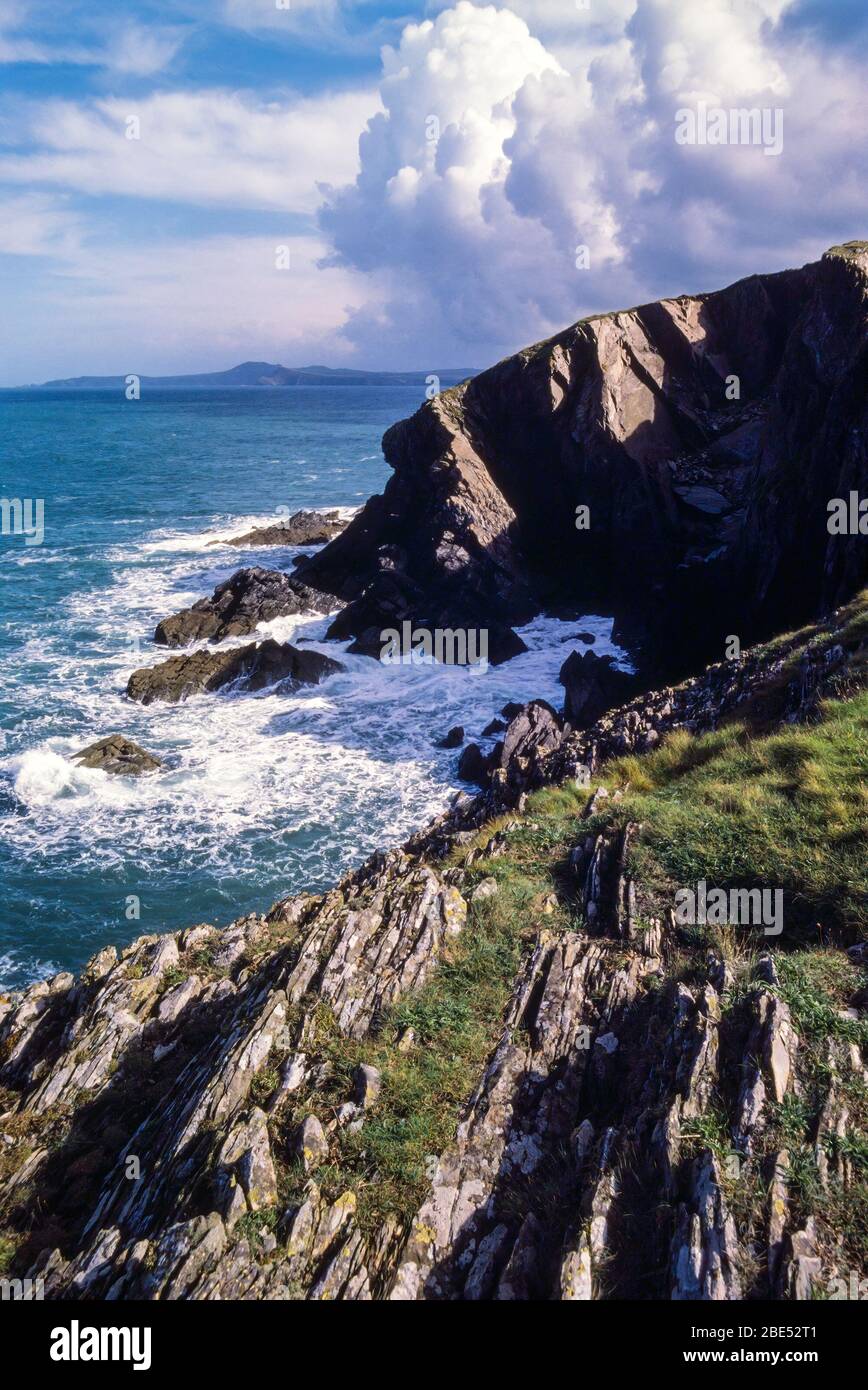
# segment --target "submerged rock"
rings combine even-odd
[[[251,634],[259,624],[281,617],[304,613],[327,613],[335,607],[335,599],[309,589],[297,579],[280,571],[252,567],[239,570],[215,589],[211,597],[200,600],[190,608],[164,619],[158,624],[154,634],[155,643],[172,647],[184,647],[204,638],[215,643],[229,637]]]
[[[72,760],[81,766],[100,770],[114,775],[135,776],[159,769],[162,765],[161,760],[148,752],[131,740],[121,735],[110,735],[92,744],[72,755]]]
[[[340,663],[313,650],[302,650],[289,644],[268,639],[261,643],[254,643],[224,651],[199,650],[187,655],[172,657],[156,666],[137,670],[130,677],[126,691],[129,698],[146,705],[158,700],[178,702],[202,691],[215,691],[235,683],[243,690],[254,691],[283,682],[290,682],[294,685],[315,684],[329,676],[345,669]]]

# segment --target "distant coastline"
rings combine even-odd
[[[287,368],[281,365],[262,362],[245,362],[225,371],[199,374],[152,376],[137,374],[140,385],[165,389],[247,387],[273,388],[291,386],[347,385],[352,386],[425,384],[432,378],[447,379],[453,384],[477,374],[477,369],[466,368],[403,372],[369,371],[316,365],[299,368]],[[126,385],[128,373],[109,376],[80,376],[24,385],[5,389],[28,390],[74,389],[79,390],[121,389]]]

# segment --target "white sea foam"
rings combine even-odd
[[[141,548],[144,554],[176,553],[189,554],[201,551],[221,549],[238,555],[238,548],[227,544],[230,539],[254,529],[277,524],[287,519],[293,509],[288,509],[278,516],[273,513],[221,517],[212,522],[206,531],[178,531],[166,529],[156,532],[154,538],[144,543]],[[306,510],[337,512],[340,519],[349,521],[360,508],[356,504],[311,508]],[[317,475],[308,475],[311,480],[315,480]]]
[[[581,629],[595,634],[594,651],[626,659],[611,641],[611,619],[589,616],[569,622],[540,617],[520,630],[529,650],[504,665],[482,672],[433,664],[385,666],[322,640],[330,619],[315,614],[277,619],[255,635],[305,642],[343,662],[345,670],[320,685],[289,692],[201,695],[182,703],[141,706],[124,698],[125,681],[136,666],[154,664],[170,654],[149,642],[156,621],[207,593],[239,565],[238,552],[204,554],[203,536],[237,533],[260,518],[214,518],[206,532],[151,535],[140,544],[112,545],[114,582],[95,592],[77,592],[65,603],[54,632],[47,635],[35,628],[19,654],[39,671],[47,702],[22,711],[14,730],[14,749],[0,755],[0,776],[15,800],[0,815],[0,836],[39,873],[46,862],[100,875],[137,873],[146,883],[219,881],[239,911],[256,906],[267,882],[270,894],[327,886],[377,847],[397,842],[445,808],[456,788],[457,752],[435,748],[435,741],[454,725],[462,725],[473,740],[506,702],[542,697],[559,706],[564,695],[556,676]],[[72,764],[69,755],[108,733],[124,733],[165,761],[162,771],[139,778],[120,778]]]

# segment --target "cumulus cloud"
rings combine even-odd
[[[54,294],[69,307],[85,306],[102,342],[118,344],[126,314],[132,336],[154,344],[184,308],[192,361],[198,342],[225,343],[227,355],[280,355],[281,315],[300,353],[379,366],[481,366],[588,313],[679,292],[708,289],[753,271],[801,263],[834,241],[865,233],[868,198],[863,153],[867,111],[857,50],[800,21],[804,0],[591,0],[587,8],[564,0],[512,0],[508,7],[425,0],[432,18],[405,26],[399,40],[384,48],[378,88],[263,101],[248,92],[153,90],[149,96],[31,103],[3,122],[9,132],[0,175],[11,190],[0,253],[45,258],[46,274],[38,303],[21,301],[21,319],[33,323]],[[89,200],[105,194],[262,214],[285,213],[288,231],[320,223],[295,265],[292,306],[261,260],[272,240],[248,237],[137,243],[133,259],[107,243]],[[223,19],[264,33],[267,25],[371,35],[398,12],[397,0],[293,0],[290,12],[259,0],[223,0]],[[772,159],[756,147],[680,145],[675,140],[676,112],[699,104],[782,109],[784,150]],[[101,52],[133,79],[171,61],[173,35],[115,25],[101,35]],[[0,40],[23,52],[22,0],[0,0]],[[179,13],[195,24],[201,0],[185,0]],[[141,139],[125,139],[129,116],[138,118]]]
[[[445,354],[488,360],[590,312],[665,294],[714,287],[741,274],[807,260],[831,241],[863,232],[868,200],[858,153],[866,115],[861,74],[844,52],[806,44],[798,31],[783,24],[792,0],[637,0],[594,0],[589,11],[540,0],[516,0],[508,10],[462,2],[427,23],[408,26],[397,48],[384,50],[380,114],[370,122],[360,145],[361,169],[353,185],[328,190],[320,216],[336,264],[376,273],[391,289],[386,301],[369,302],[346,329],[366,353],[386,344],[442,361]],[[784,148],[779,158],[767,158],[759,147],[678,145],[675,139],[676,112],[699,104],[783,110]],[[587,246],[590,269],[577,268]]]

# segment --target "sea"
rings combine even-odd
[[[195,696],[180,704],[133,704],[123,693],[131,671],[169,654],[151,642],[156,622],[206,595],[243,564],[291,569],[295,548],[233,549],[224,540],[301,508],[339,509],[350,517],[390,476],[379,442],[386,427],[420,407],[423,387],[391,385],[145,390],[135,402],[116,390],[0,390],[0,497],[43,505],[44,536],[38,545],[21,534],[0,534],[0,989],[16,988],[63,970],[77,971],[101,947],[206,921],[221,926],[293,892],[323,890],[378,848],[394,845],[447,807],[458,791],[457,751],[437,749],[435,741],[456,724],[475,739],[506,702],[539,697],[561,704],[557,673],[581,630],[595,635],[594,651],[628,659],[611,641],[611,619],[589,614],[571,622],[542,616],[519,630],[530,650],[498,668],[382,664],[323,641],[329,618],[303,615],[271,622],[256,635],[309,642],[345,663],[345,671],[312,688]],[[126,779],[78,767],[70,755],[109,733],[124,733],[164,761],[159,773]]]

